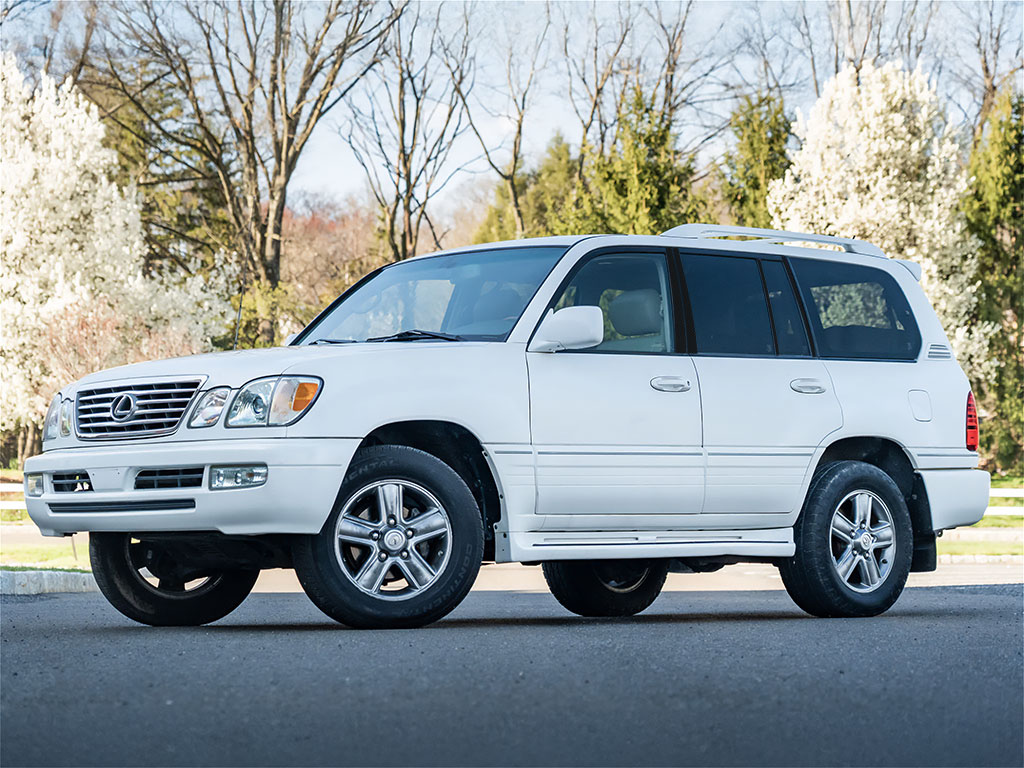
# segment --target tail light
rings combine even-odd
[[[973,392],[969,392],[966,407],[966,448],[970,451],[977,451],[979,446],[979,424],[977,410]]]

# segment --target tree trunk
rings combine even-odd
[[[518,239],[524,237],[525,227],[518,190],[515,181],[514,171],[510,176],[506,178],[515,224],[515,238]]]

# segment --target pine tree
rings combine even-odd
[[[591,194],[583,197],[580,208],[582,221],[593,224],[597,231],[625,234],[657,234],[674,226],[700,220],[707,206],[703,197],[692,188],[695,173],[693,157],[683,157],[676,147],[676,138],[666,117],[645,99],[638,87],[619,115],[615,139],[607,156],[593,155],[590,164]]]
[[[980,288],[973,320],[982,323],[996,323],[1001,330],[991,340],[991,355],[1000,365],[991,383],[982,389],[982,412],[987,418],[982,430],[982,438],[998,469],[1024,474],[1024,338],[1021,327],[1024,298],[1024,168],[1024,95],[1006,88],[998,97],[988,118],[981,140],[975,148],[969,163],[970,189],[963,204],[969,228],[982,244],[978,253]]]
[[[769,182],[783,177],[790,164],[786,148],[791,134],[791,124],[785,113],[782,96],[769,91],[743,97],[731,116],[730,127],[735,139],[734,149],[725,155],[721,172],[723,194],[738,225],[765,228],[771,226],[772,217],[767,204]]]

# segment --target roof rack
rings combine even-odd
[[[848,252],[884,258],[889,258],[880,248],[868,242],[856,239],[758,228],[694,223],[678,226],[663,232],[662,236],[686,238],[707,239],[730,237],[748,237],[770,242],[809,242],[836,245]]]

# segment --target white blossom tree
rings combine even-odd
[[[176,276],[144,274],[140,209],[133,190],[122,191],[110,179],[117,159],[114,152],[102,146],[104,129],[94,106],[70,86],[59,87],[45,75],[35,90],[28,87],[12,55],[0,55],[0,239],[0,430],[27,429],[30,435],[41,422],[49,397],[57,388],[92,370],[150,357],[190,353],[208,348],[211,334],[222,333],[231,311],[223,297],[229,274]]]
[[[959,205],[968,186],[957,133],[947,121],[935,91],[920,70],[909,72],[894,62],[878,67],[865,62],[858,72],[849,66],[828,83],[807,116],[799,115],[795,130],[802,143],[784,177],[771,183],[768,199],[774,226],[784,229],[865,239],[879,245],[890,257],[913,260],[923,266],[923,285],[950,336],[959,360],[973,380],[987,380],[996,365],[987,358],[988,339],[996,329],[990,325],[970,325],[969,320],[976,302],[978,241],[969,232]]]

